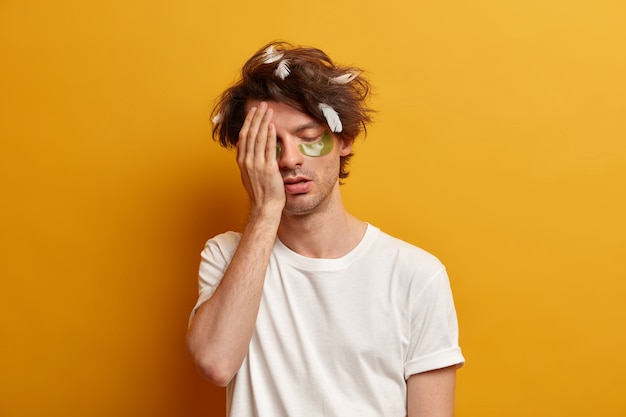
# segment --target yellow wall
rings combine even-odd
[[[195,300],[197,257],[205,240],[219,231],[241,227],[246,208],[232,154],[210,142],[208,118],[212,100],[234,77],[241,63],[260,46],[276,37],[321,47],[341,62],[365,67],[376,88],[372,104],[379,112],[366,140],[358,145],[350,179],[344,187],[345,203],[356,215],[437,254],[449,267],[461,324],[461,341],[468,363],[459,373],[457,417],[626,416],[626,307],[626,196],[626,6],[622,0],[573,1],[404,1],[391,2],[323,0],[317,2],[201,1],[22,1],[0,1],[0,255],[0,415],[4,417],[50,415],[77,416],[203,416],[223,414],[223,391],[201,381],[182,346],[187,317]]]

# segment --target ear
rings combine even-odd
[[[351,154],[352,152],[352,146],[355,140],[351,139],[347,139],[337,138],[339,148],[338,146],[340,156],[346,156]]]

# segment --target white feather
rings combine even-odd
[[[360,73],[356,72],[348,72],[348,73],[335,77],[331,78],[330,81],[335,84],[346,84],[352,81],[360,75]]]
[[[217,124],[222,122],[222,115],[223,114],[219,113],[212,118],[212,122],[213,124]]]
[[[326,120],[328,125],[332,132],[338,133],[342,131],[342,124],[338,114],[332,107],[327,104],[323,103],[319,103],[318,106],[322,112]]]
[[[274,73],[277,76],[282,80],[283,80],[290,74],[290,70],[287,59],[282,59],[279,63]]]
[[[264,64],[269,64],[275,62],[279,60],[285,55],[281,52],[276,51],[273,45],[270,45],[265,51],[263,61]]]

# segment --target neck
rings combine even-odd
[[[278,238],[290,249],[304,256],[315,258],[325,258],[329,259],[342,257],[356,247],[362,238],[366,228],[366,224],[348,213],[343,206],[340,196],[338,195],[333,204],[329,204],[325,209],[305,214],[295,214],[283,213],[278,232]]]

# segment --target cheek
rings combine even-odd
[[[323,170],[326,177],[333,181],[338,177],[340,169],[340,159],[338,155],[333,154],[331,158],[330,156],[327,161],[324,161]]]

